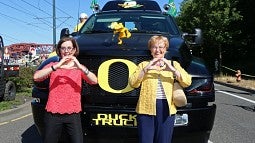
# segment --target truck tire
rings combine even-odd
[[[16,87],[14,83],[15,82],[9,81],[6,83],[6,86],[5,91],[3,99],[4,101],[8,101],[15,100],[16,94]]]

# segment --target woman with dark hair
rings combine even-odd
[[[59,62],[52,62],[47,65],[42,69],[35,72],[34,77],[34,81],[42,81],[48,78],[50,79],[49,88],[49,93],[48,100],[46,106],[46,111],[44,119],[45,123],[45,133],[43,139],[45,143],[57,143],[61,133],[64,128],[69,135],[72,143],[83,143],[83,136],[81,124],[80,113],[82,109],[81,104],[81,98],[82,80],[84,80],[90,84],[97,84],[97,78],[95,74],[89,71],[89,69],[84,65],[80,64],[76,57],[78,56],[79,52],[79,48],[77,43],[74,38],[68,37],[60,39],[57,45],[56,50],[57,55],[61,58]]]

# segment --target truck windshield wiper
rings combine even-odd
[[[85,31],[84,33],[111,33],[113,31],[100,30],[93,30],[89,31]]]
[[[137,30],[130,31],[133,33],[141,33],[154,34],[163,34],[168,32],[155,31],[152,31],[140,30],[141,31]]]

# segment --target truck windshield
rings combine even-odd
[[[112,30],[110,26],[112,22],[115,22],[122,23],[130,32],[135,33],[167,33],[171,35],[175,35],[179,34],[179,32],[175,24],[172,19],[168,16],[167,15],[151,14],[147,14],[141,13],[143,14],[135,13],[121,13],[115,14],[117,13],[112,13],[110,14],[105,14],[99,15],[101,14],[94,15],[88,20],[82,28],[80,32],[83,33],[103,33],[112,32]]]

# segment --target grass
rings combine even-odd
[[[0,104],[0,111],[11,109],[15,108],[19,105],[23,104],[31,99],[32,99],[31,88],[26,88],[21,91],[17,92],[15,100],[11,101],[1,101]]]
[[[232,76],[228,76],[224,75],[226,76],[222,75],[224,76],[215,76],[214,80],[217,81],[233,85],[249,89],[254,90],[255,90],[255,80],[253,80],[243,79],[239,82],[236,81],[236,77]]]
[[[6,110],[9,109],[15,108],[19,105],[24,104],[22,102],[18,100],[13,100],[15,101],[4,101],[0,102],[0,111]]]

